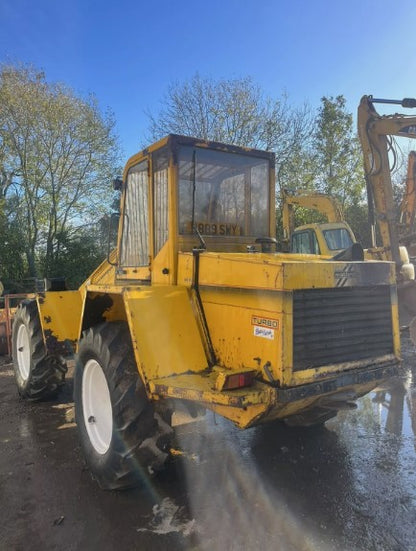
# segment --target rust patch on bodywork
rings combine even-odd
[[[51,330],[45,330],[44,333],[45,339],[45,343],[47,350],[49,354],[64,356],[68,356],[72,355],[75,351],[76,341],[72,341],[68,339],[63,341],[59,341],[55,335],[54,336]]]

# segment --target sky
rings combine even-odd
[[[347,101],[347,109],[355,115],[360,97],[365,94],[388,98],[416,97],[416,47],[414,43],[416,14],[415,0],[218,0],[159,0],[151,2],[140,0],[0,0],[0,63],[30,63],[45,72],[47,80],[64,82],[81,95],[95,94],[103,110],[109,108],[114,114],[125,160],[141,148],[149,122],[146,112],[158,113],[170,85],[188,80],[197,73],[214,79],[252,77],[266,95],[276,99],[287,92],[289,104],[296,108],[306,102],[317,110],[322,96],[344,95]]]

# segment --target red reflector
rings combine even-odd
[[[228,369],[219,371],[215,383],[215,389],[218,391],[227,390],[231,390],[244,387],[250,386],[253,384],[256,374],[256,370],[247,369],[243,371],[237,372]]]
[[[223,390],[229,390],[243,387],[252,385],[254,377],[254,372],[248,372],[246,373],[239,373],[227,376],[225,382],[223,386]]]

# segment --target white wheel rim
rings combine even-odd
[[[96,452],[100,454],[104,454],[108,451],[111,442],[113,425],[111,400],[107,382],[103,371],[99,363],[95,359],[90,359],[86,364],[83,372],[82,383],[82,400],[84,423],[91,443]]]
[[[27,327],[22,323],[18,329],[16,344],[17,354],[17,366],[21,377],[23,381],[27,381],[29,379],[31,359],[30,340]]]

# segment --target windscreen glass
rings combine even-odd
[[[193,234],[195,228],[203,235],[230,236],[264,236],[269,234],[269,162],[264,159],[220,151],[191,147],[181,147],[179,157],[179,230],[181,234]]]
[[[352,246],[353,242],[349,233],[345,228],[339,228],[335,229],[324,230],[323,232],[328,248],[332,250],[346,249]]]

